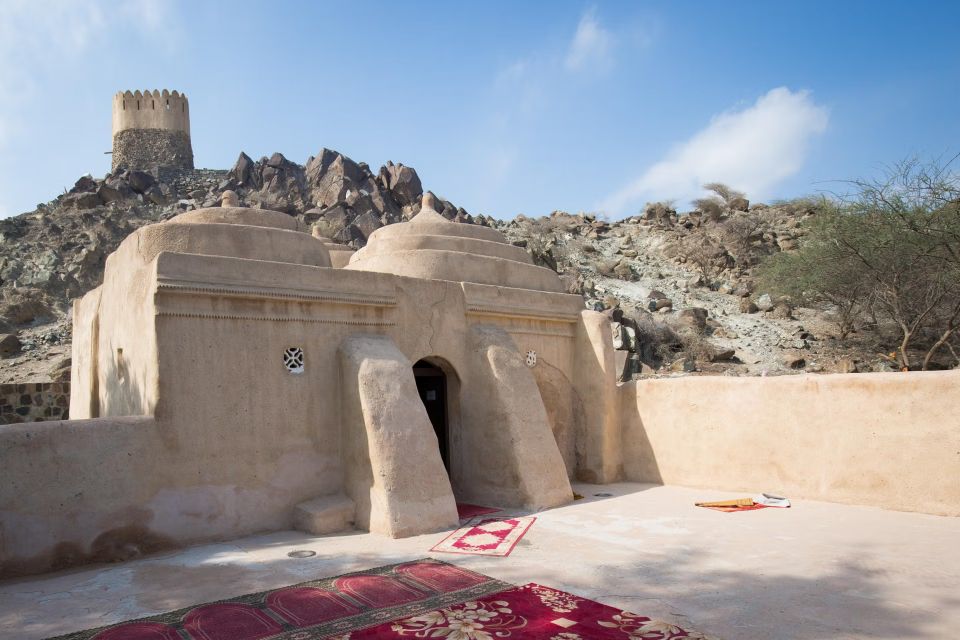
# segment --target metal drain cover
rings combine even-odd
[[[288,553],[287,556],[291,558],[306,558],[311,557],[316,555],[316,552],[311,550],[295,550]]]

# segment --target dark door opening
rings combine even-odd
[[[446,376],[442,369],[424,360],[419,360],[413,367],[417,388],[420,396],[436,434],[443,463],[449,474],[450,468],[448,442],[447,403],[447,387]]]

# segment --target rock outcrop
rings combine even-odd
[[[797,307],[754,290],[752,270],[766,256],[795,249],[804,236],[801,222],[814,212],[804,201],[768,206],[737,198],[682,214],[666,203],[650,203],[641,215],[612,223],[592,215],[557,212],[539,219],[519,215],[507,222],[469,213],[445,199],[436,198],[435,211],[453,221],[496,227],[515,245],[526,250],[536,264],[558,271],[569,293],[582,293],[587,306],[616,315],[614,338],[622,355],[623,377],[677,371],[747,375],[796,371],[869,370],[887,366],[861,349],[834,341],[829,315]],[[0,382],[40,382],[63,376],[64,360],[70,356],[70,301],[100,284],[106,257],[135,229],[197,208],[217,206],[224,191],[233,191],[239,205],[282,211],[303,221],[317,235],[340,247],[343,262],[378,228],[411,218],[419,212],[423,183],[414,168],[388,161],[375,173],[368,165],[326,148],[300,166],[279,153],[256,160],[242,152],[230,170],[123,170],[100,179],[85,175],[66,193],[28,213],[0,221],[0,334],[6,335],[0,367]],[[802,368],[798,358],[782,354],[803,350]]]

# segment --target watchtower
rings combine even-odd
[[[186,95],[165,90],[117,92],[113,99],[112,122],[112,168],[114,172],[120,167],[143,170],[158,167],[193,169],[193,155],[190,137],[189,106]]]

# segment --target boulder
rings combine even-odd
[[[96,193],[100,201],[107,203],[122,201],[124,197],[120,190],[106,184],[101,184]]]
[[[732,360],[735,355],[735,349],[729,348],[724,349],[716,349],[709,357],[710,362],[726,362]]]
[[[684,309],[678,313],[678,319],[681,323],[686,325],[698,332],[702,333],[706,329],[708,314],[707,309],[696,307]]]
[[[402,206],[417,203],[423,192],[422,184],[415,170],[402,164],[395,165],[389,161],[381,168],[379,176],[382,183],[391,193],[398,204]]]
[[[678,359],[670,365],[669,370],[672,372],[693,372],[697,370],[695,359],[687,357],[689,358]]]
[[[163,205],[168,204],[169,200],[161,188],[156,184],[152,184],[143,194],[145,199],[150,202],[157,205]]]
[[[98,194],[94,192],[82,192],[78,193],[69,194],[63,197],[62,206],[66,209],[86,210],[94,208],[102,204],[102,202]]]
[[[806,360],[806,354],[802,352],[788,351],[782,355],[782,358],[784,365],[793,370],[800,370],[805,368],[807,363]]]
[[[740,299],[739,309],[741,313],[752,314],[757,313],[759,310],[758,306],[751,300],[747,296]]]
[[[858,362],[850,358],[842,358],[833,365],[832,371],[838,373],[855,373],[859,372]]]
[[[774,302],[769,294],[763,294],[757,298],[756,305],[760,311],[770,311],[774,306]]]
[[[666,298],[660,298],[658,299],[651,299],[649,302],[649,307],[648,307],[650,311],[660,311],[672,309],[673,304],[671,300]]]
[[[747,212],[750,208],[750,203],[748,199],[744,197],[733,197],[727,202],[727,206],[731,209],[735,211]]]
[[[68,192],[72,194],[94,192],[97,188],[97,182],[89,175],[85,175],[77,180],[73,188]]]
[[[134,170],[127,172],[126,177],[127,182],[132,189],[137,193],[145,194],[148,190],[156,184],[156,179],[150,174],[146,172],[137,170]]]
[[[793,319],[792,310],[790,304],[784,301],[780,301],[775,304],[771,310],[771,315],[776,318],[783,319]]]
[[[16,334],[0,334],[0,358],[9,358],[18,355],[21,351],[23,345]]]
[[[245,153],[241,152],[233,167],[228,174],[230,178],[239,185],[254,188],[260,188],[259,182],[256,178],[254,161]]]
[[[629,263],[625,260],[621,260],[614,268],[613,273],[619,279],[631,281],[637,279]]]
[[[378,216],[371,211],[369,211],[359,216],[353,221],[353,225],[363,234],[364,239],[366,239],[377,229],[383,226],[383,225]]]

